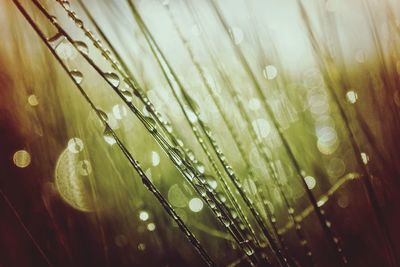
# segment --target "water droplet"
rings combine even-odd
[[[83,79],[83,75],[80,71],[76,70],[72,70],[71,72],[70,70],[70,73],[72,77],[78,85],[79,84],[81,83]]]
[[[220,218],[223,224],[227,227],[228,227],[232,224],[231,223],[230,219],[226,218],[228,217],[222,216]]]
[[[110,145],[114,145],[116,142],[116,141],[110,128],[106,127],[105,132],[104,130],[103,136],[104,140]]]
[[[127,102],[132,102],[133,98],[133,96],[131,92],[127,90],[122,90],[120,91],[123,96]]]
[[[156,126],[157,124],[153,117],[145,117],[144,120],[145,118],[146,128],[151,132],[155,132],[156,130]]]
[[[108,122],[108,117],[107,113],[99,109],[97,109],[98,115],[101,117],[102,121]]]
[[[82,28],[83,28],[84,25],[82,20],[81,20],[77,18],[74,19],[74,20],[77,27]]]
[[[13,161],[16,166],[20,168],[24,168],[28,166],[31,162],[31,157],[29,153],[25,150],[18,150],[20,151],[16,151],[13,156]]]
[[[200,108],[196,101],[188,94],[187,93],[186,91],[182,91],[182,93],[190,108],[191,109],[192,109],[195,114],[194,114],[196,117],[196,121],[197,119],[197,115],[195,115],[200,113]]]
[[[171,148],[168,152],[169,152],[168,154],[170,158],[176,165],[180,166],[182,163],[182,154],[179,149],[175,148]]]
[[[247,240],[246,242],[242,244],[243,249],[245,253],[249,256],[250,256],[254,254],[254,251],[250,244],[251,243]]]
[[[112,86],[116,88],[118,87],[120,83],[120,79],[118,75],[112,72],[106,72],[108,73],[104,73],[104,77],[109,81]]]
[[[89,53],[89,49],[86,43],[82,41],[75,41],[74,44],[78,50],[86,55],[90,54]]]

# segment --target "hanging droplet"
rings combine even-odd
[[[116,88],[118,87],[120,83],[120,79],[118,75],[112,72],[106,72],[108,73],[104,73],[105,78],[109,81],[112,86]]]
[[[63,1],[60,1],[61,5],[67,10],[71,9],[70,8],[70,4],[69,1],[65,0],[61,0]]]
[[[172,148],[170,149],[168,154],[171,159],[176,165],[180,166],[182,163],[182,155],[179,149],[175,148]]]
[[[145,117],[146,127],[150,132],[155,132],[156,130],[156,121],[151,117]]]
[[[223,224],[227,227],[228,227],[232,224],[231,223],[230,219],[226,218],[228,217],[222,216],[220,218]]]
[[[85,42],[81,41],[75,41],[74,44],[78,50],[86,55],[90,54],[89,53],[89,50],[87,44]]]
[[[106,127],[105,132],[104,130],[103,137],[104,139],[108,144],[113,145],[117,142],[116,141],[114,137],[110,128]]]
[[[77,27],[82,28],[83,28],[84,25],[82,20],[75,18],[75,20],[74,20]]]
[[[189,106],[193,111],[195,114],[193,115],[196,115],[200,113],[200,108],[196,101],[191,97],[184,91],[182,91],[183,95]]]
[[[108,117],[107,113],[99,109],[97,109],[98,114],[101,118],[102,121],[108,122]]]
[[[242,246],[245,253],[249,256],[253,255],[254,253],[254,251],[250,244],[251,243],[247,240]]]
[[[120,91],[123,96],[127,102],[132,102],[133,98],[133,96],[131,92],[126,90],[122,90]]]
[[[74,79],[77,84],[80,84],[82,82],[83,78],[83,74],[79,71],[75,69],[75,70],[70,71],[70,73],[73,79]]]

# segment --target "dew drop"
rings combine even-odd
[[[89,53],[89,49],[86,43],[82,41],[75,41],[74,44],[78,50],[86,55],[90,54]]]
[[[230,219],[226,218],[228,217],[222,216],[220,218],[223,224],[227,227],[228,227],[232,224],[231,223]]]
[[[120,83],[120,79],[118,75],[112,72],[106,72],[108,73],[104,73],[104,77],[109,81],[112,86],[116,88],[118,87]]]
[[[131,92],[126,90],[122,90],[120,91],[123,96],[127,102],[132,102],[133,98],[133,96]]]
[[[79,71],[75,69],[75,70],[70,71],[70,73],[73,79],[74,79],[77,84],[80,84],[82,82],[83,78],[83,74]]]
[[[156,122],[153,117],[145,117],[144,120],[145,118],[146,128],[151,132],[155,132],[156,130]]]
[[[99,116],[100,116],[102,121],[108,122],[108,117],[107,113],[99,109],[97,109],[97,112]]]
[[[104,140],[110,145],[114,145],[116,142],[116,141],[112,133],[111,129],[110,129],[107,127],[104,132],[103,135]]]

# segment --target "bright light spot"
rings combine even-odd
[[[198,212],[202,210],[203,206],[203,202],[198,198],[194,198],[189,201],[189,208],[194,212]]]
[[[306,183],[308,188],[311,190],[315,187],[316,183],[316,181],[314,177],[310,176],[306,176],[304,179]]]
[[[196,114],[192,111],[190,110],[185,111],[187,112],[187,115],[190,122],[195,123],[196,123],[198,119]]]
[[[114,145],[116,142],[115,138],[111,135],[104,135],[104,137],[103,135],[104,139],[106,142],[107,143],[110,145]]]
[[[365,165],[368,164],[369,158],[367,154],[363,152],[362,151],[361,156],[362,161]]]
[[[125,106],[118,104],[116,105],[114,105],[112,109],[113,113],[113,114],[117,120],[120,120],[127,115],[127,110]]]
[[[269,123],[264,119],[257,119],[252,122],[252,125],[258,137],[259,138],[263,138],[268,136],[271,130],[271,127]]]
[[[147,225],[147,229],[150,231],[154,231],[156,227],[154,223],[150,223]]]
[[[356,102],[358,98],[358,96],[356,92],[351,90],[352,91],[348,91],[346,94],[347,101],[352,104],[356,103]]]
[[[138,250],[140,251],[144,251],[146,249],[146,245],[144,243],[140,243],[139,245],[138,243]]]
[[[147,221],[149,219],[149,215],[148,212],[144,211],[141,211],[139,214],[139,216],[140,220],[145,221]]]
[[[71,138],[68,142],[68,150],[73,153],[78,153],[82,151],[84,146],[82,140],[78,138]]]
[[[23,168],[27,167],[31,162],[31,157],[29,153],[25,150],[18,150],[20,151],[16,151],[13,156],[13,160],[14,164],[18,167]]]
[[[272,80],[276,78],[278,74],[278,71],[276,67],[272,65],[268,65],[264,68],[263,73],[264,77],[269,80]]]
[[[37,106],[39,103],[37,98],[36,95],[30,95],[28,98],[28,103],[32,106]]]
[[[152,165],[154,166],[158,166],[160,162],[160,157],[158,153],[154,151],[152,151],[151,154]]]
[[[248,104],[250,109],[255,111],[256,110],[260,109],[261,107],[261,103],[259,99],[257,98],[253,98],[249,100]]]
[[[328,113],[329,111],[328,97],[327,96],[325,93],[312,93],[308,98],[308,103],[312,114],[317,116]]]
[[[330,127],[322,127],[321,129],[317,129],[317,138],[318,136],[317,146],[320,152],[326,155],[329,155],[336,151],[336,150],[338,146],[338,140],[336,132],[334,128]]]

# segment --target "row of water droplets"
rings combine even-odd
[[[192,130],[201,146],[211,162],[220,178],[226,191],[236,205],[239,212],[244,218],[245,222],[250,226],[240,207],[237,203],[227,184],[223,179],[222,175],[217,168],[215,163],[208,149],[195,124],[195,122],[200,122],[199,109],[197,104],[185,91],[181,83],[165,58],[140,16],[131,2],[130,3],[132,12],[149,45],[161,68],[171,88],[173,93],[185,116],[190,125]],[[251,235],[246,233],[246,229],[242,223],[235,218],[234,222],[242,232],[243,230],[246,241],[250,247]],[[178,93],[182,94],[186,104],[182,103],[178,96]],[[185,106],[189,107],[191,111],[191,115],[189,115]],[[251,249],[252,253],[254,253],[254,249]]]
[[[238,57],[245,71],[253,84],[259,99],[261,99],[262,105],[268,116],[271,120],[275,129],[276,129],[280,139],[288,156],[290,161],[295,169],[299,178],[316,213],[320,224],[332,246],[338,255],[338,259],[342,265],[347,263],[347,259],[343,256],[342,249],[339,245],[339,239],[333,235],[331,228],[332,224],[327,218],[325,213],[318,204],[311,190],[309,189],[305,179],[305,173],[301,170],[300,166],[293,153],[287,140],[284,135],[283,130],[280,126],[271,108],[268,103],[265,95],[262,91],[261,87],[250,66],[241,48],[235,44],[233,38],[229,38],[234,51]],[[227,36],[230,37],[228,25],[219,8],[214,0],[210,0],[211,5],[223,27]]]
[[[209,186],[206,179],[199,179],[199,177],[205,178],[203,177],[205,176],[192,166],[185,156],[183,151],[177,147],[171,147],[168,143],[156,128],[156,121],[152,118],[143,116],[135,107],[132,111],[136,114],[153,136],[166,152],[174,163],[185,177],[193,184],[195,188],[206,201],[220,220],[235,236],[240,246],[246,254],[251,257],[254,253],[254,249],[252,248],[248,239],[243,239],[243,235],[239,229],[236,226],[233,232],[233,224],[232,216],[228,216],[233,212],[223,204],[222,200],[218,199],[212,187]],[[126,75],[116,60],[112,60],[111,53],[104,49],[99,40],[95,38],[93,34],[85,28],[74,12],[70,10],[70,4],[66,1],[58,1],[63,7],[71,18],[78,21],[77,26],[85,31],[85,35],[93,42],[94,46],[102,51],[102,55],[109,61],[111,61],[112,67],[118,71],[123,76],[125,81],[131,89],[133,89],[136,96],[141,96],[147,106],[151,107],[148,111],[156,115],[156,117],[160,117],[159,113],[155,111],[154,107],[150,102],[147,97],[144,96],[144,92],[137,88],[139,86],[130,86],[134,84]],[[119,84],[119,76],[113,73],[107,73],[103,75],[115,90]],[[127,105],[132,109],[131,99],[129,99]],[[172,133],[172,128],[168,127],[167,132]],[[78,75],[81,82],[81,75]],[[163,124],[165,128],[165,123]]]
[[[60,37],[59,33],[50,38],[46,38],[42,32],[33,21],[32,18],[28,20],[57,59],[77,87],[105,127],[104,135],[108,138],[112,138],[119,147],[134,168],[140,176],[144,185],[158,200],[166,211],[178,225],[180,229],[199,253],[208,266],[215,266],[215,263],[213,262],[199,242],[187,227],[172,207],[147,176],[138,163],[133,157],[120,140],[114,131],[109,125],[106,113],[96,108],[96,107],[82,88],[81,83],[84,75],[77,70],[69,70],[67,66],[57,54],[56,49],[57,45],[53,42],[60,43],[57,41]],[[36,6],[49,18],[50,18],[53,25],[58,25],[55,17],[49,16],[46,10],[37,1],[33,0]],[[16,5],[27,19],[30,18],[19,2],[15,1]],[[64,36],[66,36],[64,31]]]
[[[263,232],[280,261],[280,265],[287,265],[286,259],[282,254],[279,247],[275,243],[275,241],[269,232],[261,216],[249,196],[248,192],[246,192],[229,163],[228,163],[224,154],[218,145],[210,129],[202,119],[199,109],[192,107],[201,127],[205,130],[205,133],[224,168],[228,175],[253,215]],[[207,90],[223,119],[234,140],[235,143],[243,159],[251,178],[255,178],[251,169],[250,162],[245,152],[239,136],[230,122],[227,118],[224,111],[222,110],[220,102],[214,92],[213,88],[200,65],[195,58],[193,51],[187,40],[184,38],[168,5],[164,5],[166,8],[176,30],[181,40],[188,52],[192,62],[200,76]],[[273,229],[276,235],[278,235],[277,229],[275,224],[277,219],[271,220],[270,209],[266,209],[271,224],[273,224]],[[188,103],[194,102],[193,100],[189,99]],[[188,97],[186,93],[183,94]]]
[[[217,66],[220,73],[225,82],[227,90],[233,102],[246,123],[247,128],[250,130],[251,137],[254,142],[259,154],[261,154],[265,162],[266,166],[269,166],[268,171],[273,178],[274,183],[278,186],[280,195],[285,201],[288,211],[289,217],[296,227],[295,228],[299,238],[301,245],[305,247],[307,256],[311,258],[312,254],[308,246],[302,231],[300,223],[295,219],[293,205],[293,200],[289,202],[285,192],[284,185],[280,183],[274,170],[274,167],[265,151],[265,146],[259,138],[251,124],[251,120],[245,109],[241,99],[235,91],[229,79],[227,78],[215,57],[211,56],[213,63]],[[241,147],[241,143],[237,134],[234,133],[233,127],[225,117],[225,122],[230,130],[234,140],[245,163],[250,169],[250,161],[247,155]],[[267,205],[265,205],[266,210],[269,220],[273,227],[276,236],[279,238],[280,244],[284,244],[283,239],[278,232],[276,224],[277,221],[272,209]],[[222,110],[221,105],[212,89],[207,83],[206,79],[206,87],[221,114],[225,114]],[[198,63],[195,62],[195,64],[204,77],[204,74]],[[269,196],[270,194],[268,184],[266,188]],[[187,42],[183,41],[190,50],[191,50]],[[207,46],[210,55],[213,54]],[[189,54],[191,55],[194,53],[189,50]],[[280,245],[282,246],[287,249],[287,245]],[[256,192],[258,193],[262,190],[261,188]],[[193,55],[191,60],[194,60]]]

